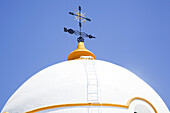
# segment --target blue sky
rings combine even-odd
[[[170,5],[170,0],[92,0],[0,0],[0,75],[0,111],[11,95],[30,77],[41,70],[51,65],[61,62],[66,61],[69,53],[76,48],[77,45],[76,36],[63,32],[63,27],[78,29],[78,25],[77,21],[74,21],[74,17],[69,15],[68,12],[78,8],[80,4],[82,7],[82,11],[86,13],[85,16],[90,18],[92,22],[86,22],[86,25],[83,24],[83,31],[84,31],[97,37],[96,39],[85,39],[85,46],[94,53],[96,57],[96,59],[108,61],[124,67],[133,72],[151,86],[162,98],[170,110],[170,89],[169,91],[170,83],[170,58]]]

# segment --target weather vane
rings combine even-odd
[[[75,16],[75,20],[79,21],[79,28],[80,28],[78,32],[78,30],[68,29],[64,27],[64,32],[67,32],[71,34],[79,35],[79,39],[78,37],[77,40],[79,42],[84,42],[84,37],[95,38],[95,37],[90,34],[91,35],[86,34],[86,33],[81,31],[82,26],[82,22],[85,23],[86,19],[88,21],[92,21],[90,19],[85,17],[85,13],[83,13],[81,12],[81,8],[79,5],[79,11],[76,11],[75,9],[75,13],[69,12],[70,15],[74,15]]]

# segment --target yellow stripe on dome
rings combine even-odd
[[[139,97],[135,97],[133,98],[132,98],[128,101],[126,105],[117,104],[103,103],[80,103],[66,104],[56,105],[44,107],[36,109],[31,111],[25,112],[26,113],[36,113],[37,112],[46,110],[51,109],[65,107],[75,107],[78,106],[76,107],[85,106],[100,106],[115,107],[124,108],[128,109],[132,101],[136,100],[140,100],[144,101],[150,105],[153,109],[155,113],[158,113],[155,107],[147,100],[143,98]]]
[[[85,48],[84,43],[85,42],[79,42],[78,45],[77,49],[76,49],[68,55],[68,60],[73,60],[82,59],[81,56],[89,56],[93,58],[94,59],[95,59],[95,55],[91,52]],[[90,58],[89,58],[90,60],[92,59]]]

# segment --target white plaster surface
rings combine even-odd
[[[35,109],[48,106],[61,104],[80,103],[87,103],[87,78],[84,65],[84,62],[87,62],[87,60],[73,60],[71,61],[67,61],[59,63],[42,70],[33,76],[24,83],[11,97],[3,108],[2,112],[17,113],[21,113]],[[159,113],[170,113],[164,102],[154,90],[142,80],[134,74],[126,69],[111,63],[99,60],[93,60],[95,68],[99,81],[99,95],[100,99],[99,99],[101,103],[106,103],[119,104],[126,105],[127,101],[133,97],[139,97],[144,98],[151,102],[155,107]],[[132,113],[133,110],[136,109],[134,101],[131,106],[128,110],[122,109],[105,108],[101,108],[103,113],[118,113]],[[71,113],[87,113],[87,108],[83,108],[79,108],[61,109],[56,111],[52,111],[48,113],[66,113],[67,109]],[[145,113],[150,113],[149,111]]]

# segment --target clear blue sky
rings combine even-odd
[[[170,0],[0,0],[0,93],[0,111],[8,99],[26,80],[39,71],[51,65],[61,62],[66,61],[69,53],[76,48],[77,45],[76,36],[63,32],[63,27],[78,29],[78,25],[77,21],[74,21],[74,17],[69,15],[68,12],[72,11],[80,5],[82,6],[82,11],[86,12],[87,17],[91,18],[92,22],[86,22],[86,25],[83,25],[83,31],[84,31],[97,37],[96,39],[86,39],[85,41],[86,47],[96,55],[96,59],[108,61],[124,67],[128,69],[144,80],[147,83],[159,94],[170,109],[170,57]]]

